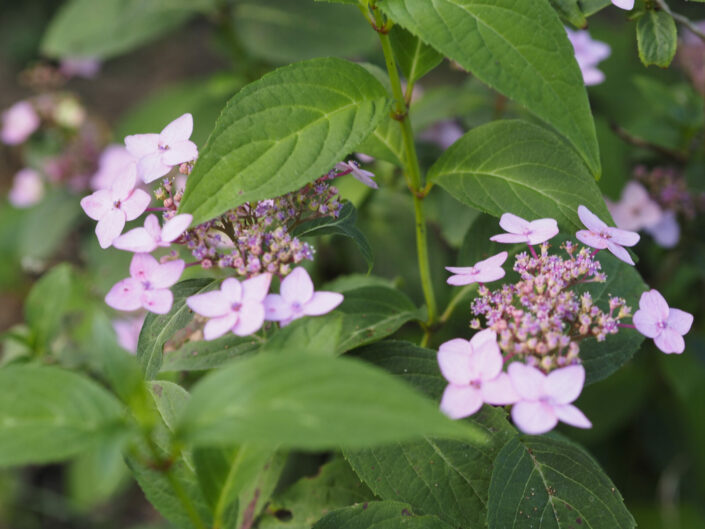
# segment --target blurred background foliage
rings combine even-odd
[[[102,60],[101,72],[92,79],[72,78],[62,89],[76,94],[90,115],[95,116],[117,144],[126,134],[157,131],[179,114],[191,111],[196,125],[192,139],[202,147],[223,105],[240,87],[280,64],[320,56],[333,55],[383,65],[375,36],[354,7],[303,0],[4,0],[0,12],[0,109],[34,94],[27,70],[59,57],[91,56]],[[653,244],[647,234],[637,249],[639,270],[648,284],[664,293],[670,304],[696,314],[684,355],[664,357],[648,342],[630,363],[606,380],[586,388],[578,403],[595,426],[590,430],[563,429],[562,433],[584,444],[599,461],[620,490],[640,527],[647,529],[700,529],[705,527],[705,337],[703,330],[705,287],[705,223],[701,214],[683,224],[680,243],[669,250]],[[108,314],[102,302],[103,293],[124,274],[129,255],[115,250],[99,251],[89,224],[77,206],[80,196],[56,187],[35,207],[20,210],[0,201],[0,328],[3,332],[2,364],[42,347],[51,348],[52,360],[63,365],[93,369],[91,325]],[[606,197],[616,200],[638,164],[678,168],[694,193],[705,191],[705,166],[703,97],[676,61],[671,68],[643,67],[638,58],[634,23],[620,10],[608,9],[589,19],[592,37],[610,44],[613,53],[601,66],[607,81],[589,89],[605,171],[599,183]],[[130,479],[117,446],[102,446],[67,464],[0,471],[0,527],[10,529],[111,528],[152,529],[167,527]],[[394,165],[379,160],[373,165],[381,190],[372,192],[351,178],[340,183],[341,193],[359,208],[358,226],[369,238],[376,260],[372,274],[393,280],[419,304],[423,303],[416,266],[412,203]],[[464,130],[495,119],[519,116],[534,121],[524,110],[445,61],[416,88],[413,114],[417,131],[447,120]],[[465,234],[483,215],[462,206],[437,186],[428,199],[432,224],[431,263],[441,308],[452,296],[442,269],[460,257],[488,252]],[[368,267],[351,242],[323,237],[316,240],[315,272],[320,282],[342,274],[365,273]],[[23,161],[11,148],[0,148],[0,192],[4,197]],[[435,341],[467,334],[467,312],[457,311]],[[322,460],[310,456],[284,473],[283,481],[317,473]],[[670,7],[695,19],[705,19],[704,5],[680,0]],[[427,166],[443,151],[437,141],[419,141],[421,161]],[[38,325],[27,296],[33,286],[38,305],[50,303],[50,318]],[[264,526],[288,526],[274,510]],[[409,325],[400,332],[413,338],[419,330]],[[61,262],[69,264],[54,269],[37,284],[43,273]]]

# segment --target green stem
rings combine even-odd
[[[440,323],[445,323],[451,316],[458,304],[469,294],[474,291],[477,287],[477,282],[466,286],[457,292],[451,300],[443,313],[439,319]]]

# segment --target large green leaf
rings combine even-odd
[[[231,333],[211,341],[188,341],[175,350],[164,353],[164,359],[160,368],[160,372],[177,371],[196,371],[213,369],[223,365],[233,359],[254,352],[261,346],[260,342],[250,337],[241,337]]]
[[[390,37],[396,58],[402,71],[408,82],[414,83],[436,67],[442,62],[443,56],[433,48],[427,45],[420,39],[399,26],[395,26],[390,33]]]
[[[639,19],[637,25],[637,39],[640,59],[645,66],[654,65],[665,68],[669,66],[675,55],[678,43],[676,25],[672,16],[664,11],[648,9]]]
[[[123,427],[124,416],[122,406],[112,395],[86,377],[56,368],[27,366],[15,367],[0,368],[0,465],[15,465],[60,461],[81,452],[107,436],[114,435]]]
[[[516,120],[508,120],[486,124],[470,131],[448,149],[429,171],[428,178],[439,184],[461,202],[496,216],[510,212],[530,220],[548,217],[555,218],[565,228],[582,228],[576,212],[581,203],[603,218],[610,218],[598,186],[578,157],[563,141],[550,131],[539,126]]]
[[[314,525],[312,529],[453,529],[435,516],[419,515],[413,512],[409,505],[400,502],[384,501],[382,502],[374,502],[348,507],[331,512]]]
[[[636,527],[635,521],[624,505],[620,494],[596,462],[578,446],[568,442],[544,437],[521,437],[510,441],[502,450],[496,459],[489,492],[488,529],[505,529],[509,527],[518,529],[545,528],[567,529],[581,527],[619,529],[630,529]]]
[[[62,320],[68,310],[73,287],[73,274],[70,264],[60,264],[47,273],[35,284],[27,297],[25,304],[25,319],[33,334],[34,346],[39,351],[44,351],[60,329]]]
[[[198,446],[224,445],[245,442],[280,444],[284,447],[307,449],[324,449],[338,446],[361,447],[407,439],[431,434],[484,441],[485,436],[476,428],[453,422],[443,416],[434,405],[407,386],[382,371],[352,359],[306,355],[292,350],[291,354],[261,355],[245,359],[207,376],[194,386],[191,399],[185,411],[180,427],[181,438]]]
[[[188,180],[180,211],[194,214],[195,223],[205,221],[245,202],[278,196],[297,189],[327,172],[365,138],[385,115],[388,104],[387,93],[380,83],[362,67],[340,59],[326,58],[301,62],[280,68],[244,88],[230,100],[220,117]]]
[[[512,0],[385,0],[378,5],[389,17],[474,74],[482,81],[519,103],[551,125],[572,143],[594,175],[600,175],[599,154],[594,125],[582,76],[574,57],[574,50],[557,15],[547,0],[535,0],[531,2],[519,2]]]

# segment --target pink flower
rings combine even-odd
[[[219,337],[230,331],[239,336],[244,336],[252,334],[261,328],[265,320],[265,312],[264,301],[270,285],[272,275],[267,272],[241,282],[234,278],[225,279],[222,284],[220,290],[196,295],[187,299],[187,305],[196,313],[209,319],[204,328],[204,338],[209,341]]]
[[[88,196],[83,198],[80,203],[86,214],[91,218],[98,221],[95,231],[101,247],[106,249],[120,235],[126,222],[136,219],[145,211],[151,200],[150,195],[143,190],[135,188],[137,178],[135,166],[131,165],[124,177],[116,179],[109,190],[99,190]]]
[[[605,43],[599,41],[593,40],[587,30],[572,31],[566,28],[567,35],[574,48],[575,57],[583,76],[585,85],[589,86],[599,84],[603,82],[605,78],[603,72],[597,69],[597,65],[602,61],[609,57],[611,52],[610,46]]]
[[[62,59],[61,60],[59,69],[61,73],[67,77],[77,76],[85,78],[93,78],[100,71],[101,63],[99,59],[91,57],[67,57]]]
[[[171,261],[161,264],[149,254],[139,253],[133,256],[130,266],[130,277],[115,284],[106,296],[105,301],[112,308],[123,311],[130,311],[142,308],[158,314],[166,314],[172,309],[173,295],[169,288],[178,281],[184,270],[185,264],[183,260]]]
[[[92,177],[90,183],[91,188],[95,190],[104,189],[109,189],[115,180],[124,175],[128,170],[129,165],[136,163],[136,159],[129,153],[125,147],[121,145],[114,144],[106,147],[101,154],[98,164],[98,170]]]
[[[302,267],[296,267],[281,283],[280,294],[269,294],[265,300],[266,316],[267,321],[278,321],[283,327],[296,319],[306,316],[314,316],[326,314],[338,306],[343,300],[343,295],[339,293],[322,291],[314,293],[314,286],[306,270]]]
[[[466,285],[477,282],[480,283],[485,283],[497,280],[505,276],[505,272],[502,266],[509,254],[505,251],[495,255],[489,258],[478,262],[471,267],[445,267],[449,272],[456,274],[447,279],[448,284],[456,286]]]
[[[535,435],[547,432],[554,428],[559,420],[570,425],[581,428],[591,428],[591,423],[580,410],[570,403],[576,400],[583,388],[585,376],[585,370],[580,364],[557,369],[546,375],[534,367],[528,366],[519,362],[512,362],[508,368],[508,373],[514,388],[519,396],[518,402],[512,407],[512,418],[516,426],[523,432]]]
[[[694,319],[693,315],[684,311],[669,307],[663,296],[657,290],[653,289],[642,294],[639,303],[639,310],[633,315],[633,322],[636,328],[641,334],[653,339],[656,346],[663,352],[669,354],[674,353],[681,354],[685,348],[685,343],[683,337],[690,329]]]
[[[633,261],[627,250],[622,246],[633,246],[639,241],[640,237],[637,233],[617,228],[610,227],[584,206],[580,205],[578,209],[579,218],[588,229],[578,231],[575,236],[582,242],[588,246],[598,249],[607,249],[621,260],[629,264],[634,265]]]
[[[15,145],[20,144],[26,141],[32,133],[36,131],[40,124],[40,119],[32,105],[26,101],[21,101],[8,108],[2,115],[2,129],[0,132],[0,139],[5,143],[9,145]]]
[[[340,162],[336,164],[335,169],[339,171],[342,171],[346,174],[352,174],[353,177],[364,184],[374,189],[378,189],[378,185],[371,179],[376,176],[372,172],[361,169],[359,167],[354,161],[349,161],[347,162]]]
[[[183,214],[175,216],[166,222],[162,228],[156,215],[152,214],[145,219],[144,227],[140,227],[133,229],[117,238],[113,242],[113,246],[119,249],[133,252],[144,253],[148,253],[153,251],[159,247],[169,247],[173,241],[179,238],[191,223],[193,217],[189,214]]]
[[[620,201],[616,203],[607,202],[608,208],[618,228],[626,230],[636,231],[653,226],[659,223],[663,214],[660,207],[650,196],[647,190],[639,183],[635,181],[630,181],[625,187],[622,192]]]
[[[44,197],[44,183],[39,173],[32,169],[26,168],[21,170],[15,175],[12,187],[8,195],[8,199],[12,205],[18,208],[27,208],[39,202]]]
[[[138,175],[142,178],[145,183],[149,183],[167,174],[176,165],[196,159],[199,154],[196,145],[189,140],[193,130],[193,119],[191,113],[186,113],[170,123],[158,134],[140,134],[127,136],[124,141],[128,151],[139,160],[137,166]]]
[[[497,336],[494,331],[486,329],[475,334],[469,341],[464,339],[454,339],[442,344],[438,352],[438,361],[441,372],[449,383],[444,392],[440,406],[442,411],[453,419],[463,418],[473,414],[479,410],[483,403],[498,405],[515,403],[518,397],[507,374],[502,372],[503,361],[497,341]]]
[[[495,235],[490,238],[491,241],[502,243],[517,243],[524,242],[531,245],[540,244],[554,237],[559,231],[556,220],[549,218],[540,219],[529,222],[522,218],[510,213],[504,213],[500,219],[499,225],[508,233]]]
[[[622,9],[627,10],[632,10],[634,6],[635,0],[611,0],[613,5]]]
[[[680,237],[680,227],[677,220],[675,212],[668,210],[663,213],[659,222],[654,225],[645,228],[645,231],[650,234],[658,245],[665,248],[672,248],[678,244]]]
[[[419,136],[419,139],[435,144],[443,150],[447,149],[461,137],[464,135],[464,130],[454,120],[444,120],[438,122],[421,132]]]
[[[131,353],[136,353],[140,334],[144,322],[145,316],[143,315],[133,318],[113,320],[112,325],[116,333],[118,343],[122,348]]]

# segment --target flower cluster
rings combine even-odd
[[[601,249],[607,249],[623,262],[634,264],[625,246],[633,246],[640,239],[637,233],[610,227],[584,206],[580,206],[577,214],[587,229],[576,232],[576,236],[586,247],[567,240],[560,247],[565,255],[551,254],[548,241],[559,232],[554,219],[541,219],[530,222],[509,213],[503,215],[499,224],[508,232],[491,237],[494,242],[527,244],[529,251],[517,254],[513,269],[519,279],[491,291],[484,283],[501,279],[506,275],[502,267],[508,256],[507,252],[502,252],[470,267],[448,267],[453,274],[447,281],[454,286],[479,282],[478,295],[471,304],[471,327],[479,330],[470,341],[459,338],[441,344],[438,354],[439,367],[449,383],[442,398],[441,409],[452,418],[461,418],[475,413],[483,403],[494,405],[512,405],[512,418],[519,429],[530,434],[544,433],[555,427],[559,421],[581,428],[589,428],[592,424],[573,403],[581,393],[586,374],[580,360],[580,342],[589,337],[602,342],[625,327],[630,327],[653,339],[657,347],[666,353],[682,353],[685,347],[683,337],[690,329],[694,318],[688,313],[671,307],[655,289],[644,293],[639,302],[639,309],[633,316],[626,300],[609,294],[605,307],[600,307],[582,285],[605,282],[607,278],[596,256]],[[633,324],[622,323],[631,316]],[[540,243],[539,252],[533,247]]]

